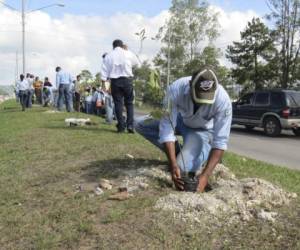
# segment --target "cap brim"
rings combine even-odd
[[[215,101],[215,92],[207,92],[197,93],[197,95],[194,88],[192,91],[192,96],[195,103],[202,104],[213,104]]]

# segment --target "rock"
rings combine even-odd
[[[126,154],[126,157],[130,159],[134,159],[134,156],[130,154]]]
[[[266,221],[275,222],[275,218],[277,215],[277,213],[275,212],[268,212],[264,210],[262,210],[257,214],[257,218],[261,219]]]
[[[99,183],[99,187],[104,189],[106,190],[110,190],[112,189],[112,185],[110,181],[106,179],[100,179]]]
[[[119,187],[118,191],[119,189],[119,192],[128,192],[128,191],[127,187]]]
[[[89,125],[91,124],[91,120],[88,118],[89,119],[85,119],[79,118],[81,119],[75,118],[69,118],[65,119],[65,122],[67,126],[82,126]]]
[[[103,194],[105,192],[99,187],[97,187],[94,192],[97,196],[98,194],[98,196]]]
[[[112,200],[123,201],[129,199],[129,197],[130,197],[128,192],[126,191],[122,191],[124,192],[121,192],[114,194],[108,197],[110,198],[107,199]]]
[[[144,189],[148,189],[149,185],[150,184],[144,183],[140,183],[139,186],[140,188],[146,190]]]

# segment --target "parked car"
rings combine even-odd
[[[268,136],[278,136],[281,132],[282,129],[289,129],[293,131],[296,136],[300,136],[300,91],[286,90],[262,90],[249,93],[241,97],[237,102],[233,102],[233,124],[245,125],[246,129],[251,130],[255,127],[262,127]]]

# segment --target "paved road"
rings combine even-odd
[[[283,166],[294,169],[300,170],[300,138],[295,136],[289,131],[284,131],[280,137],[274,138],[266,137],[261,129],[256,129],[250,132],[246,131],[243,126],[234,126],[232,129],[231,136],[229,144],[229,151],[245,156],[259,160]]]
[[[242,126],[236,126],[236,125],[232,127],[228,150],[242,156],[244,156],[258,160],[294,169],[300,170],[300,137],[295,137],[291,131],[283,131],[282,135],[275,138],[267,137],[264,133],[262,129],[256,129],[252,131],[248,131]],[[136,111],[136,117],[140,117],[146,114],[140,111]]]

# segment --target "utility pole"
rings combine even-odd
[[[16,62],[15,75],[15,79],[17,82],[19,75],[19,64],[18,51],[16,51]]]
[[[168,32],[168,51],[167,66],[167,88],[170,84],[170,65],[171,61],[170,50],[171,36],[171,32],[169,27]]]
[[[23,68],[23,75],[27,74],[26,73],[26,62],[25,47],[26,43],[25,45],[25,0],[22,0],[22,52]]]

